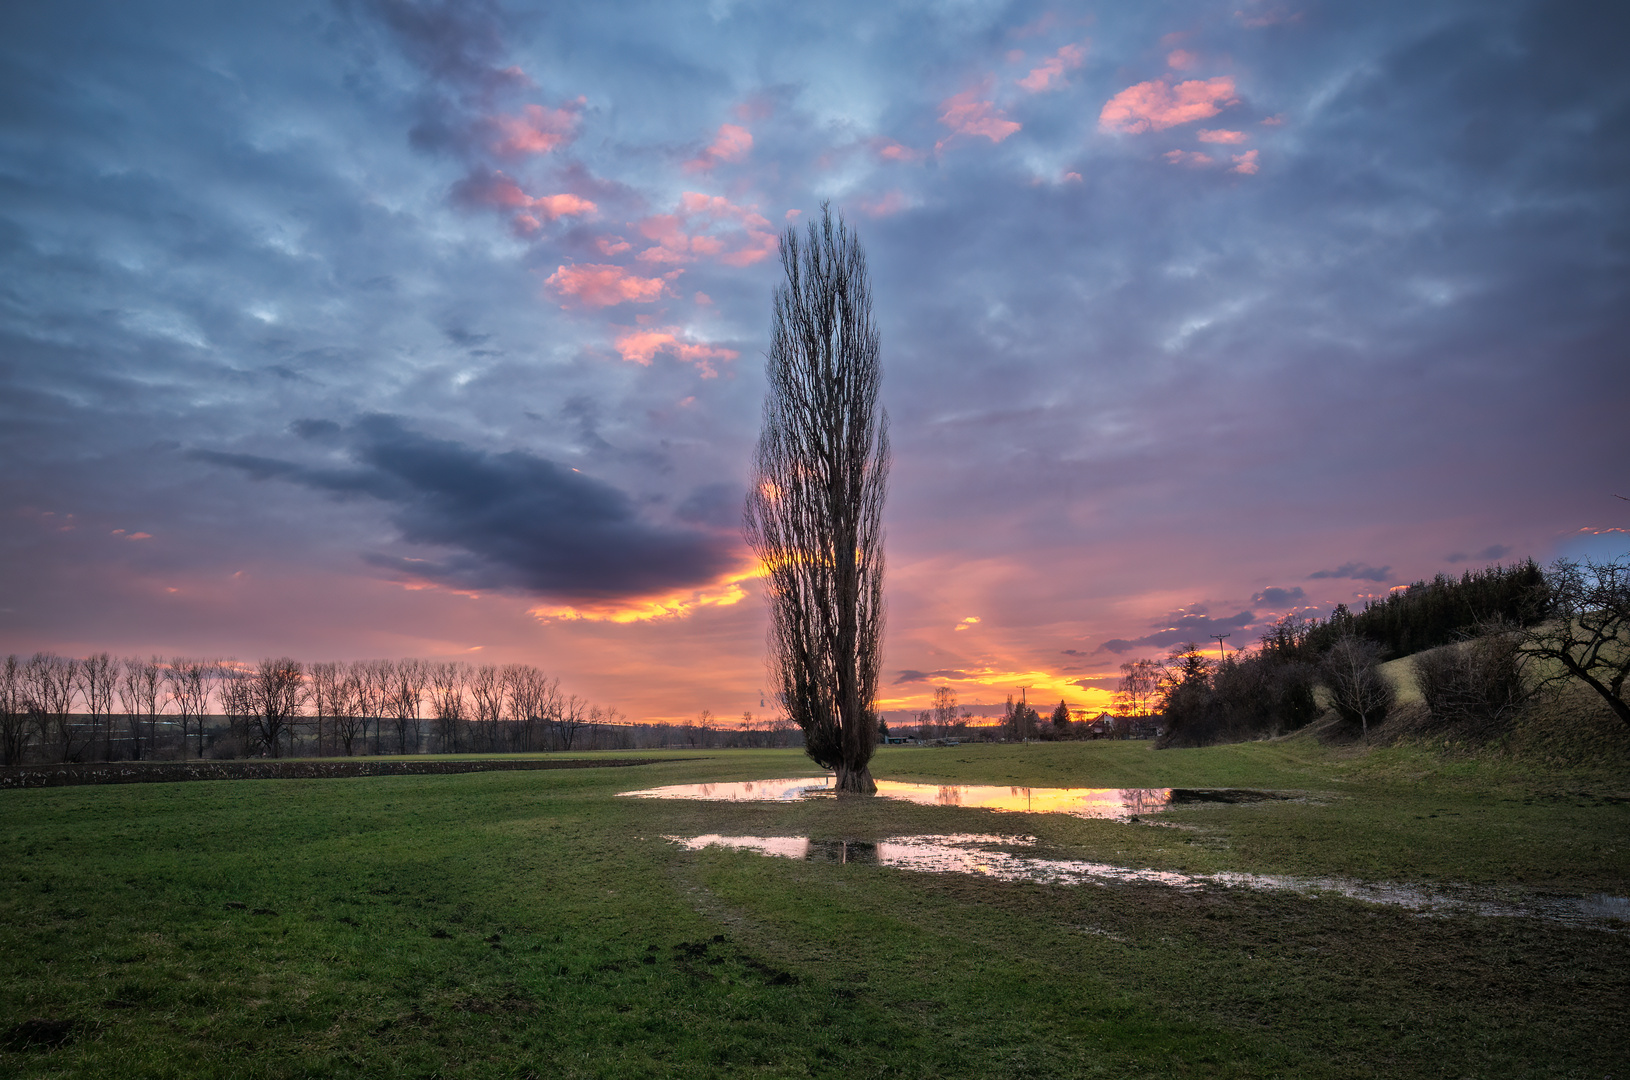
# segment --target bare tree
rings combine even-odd
[[[396,661],[391,670],[391,690],[388,696],[388,709],[397,738],[397,753],[408,753],[410,737],[414,753],[419,750],[421,705],[427,679],[425,663],[420,660],[410,658]]]
[[[854,233],[823,204],[820,223],[811,222],[805,242],[789,227],[778,248],[786,281],[775,292],[763,422],[745,514],[745,538],[764,567],[771,610],[770,661],[781,704],[805,732],[806,752],[821,766],[835,770],[839,792],[875,794],[868,765],[876,744],[875,702],[883,629],[883,534],[881,518],[889,460],[886,413],[877,405],[880,382],[879,337],[873,318],[865,255]]]
[[[355,661],[345,666],[344,674],[332,687],[333,696],[331,702],[333,732],[340,742],[344,756],[353,756],[360,738],[366,751],[366,732],[370,700],[369,687],[371,676],[367,662]]]
[[[73,717],[73,705],[78,692],[79,660],[40,653],[33,656],[25,667],[23,681],[29,704],[28,708],[43,747],[51,747],[58,761],[65,763],[79,759],[84,749],[84,733]]]
[[[103,760],[112,760],[112,718],[114,690],[118,677],[118,667],[105,651],[85,658],[79,664],[78,675],[79,694],[90,716],[89,748],[101,740]]]
[[[570,752],[577,737],[589,721],[589,702],[574,694],[562,699],[552,721],[560,748]]]
[[[285,746],[292,755],[295,724],[306,695],[304,666],[298,661],[285,657],[274,659],[262,659],[247,679],[253,740],[274,758],[282,756]]]
[[[1377,643],[1350,635],[1344,635],[1336,641],[1324,658],[1321,671],[1331,695],[1331,704],[1342,717],[1350,722],[1358,722],[1367,742],[1369,726],[1384,719],[1396,701],[1396,687],[1380,668],[1380,647]]]
[[[954,691],[948,684],[936,688],[933,695],[932,712],[937,733],[941,738],[949,736],[957,716],[957,699]]]
[[[499,679],[499,669],[494,665],[482,665],[475,668],[469,678],[468,685],[474,708],[474,719],[485,750],[491,752],[498,750],[498,726],[503,710],[503,688]]]
[[[1537,686],[1550,689],[1569,680],[1578,680],[1598,695],[1621,721],[1630,726],[1630,700],[1627,696],[1627,682],[1630,678],[1630,555],[1604,562],[1557,560],[1545,573],[1545,593],[1532,604],[1544,620],[1523,628],[1496,627],[1492,629],[1512,635],[1521,654],[1539,661]]]
[[[196,733],[198,756],[203,757],[204,729],[212,684],[221,680],[224,689],[234,684],[227,674],[227,669],[218,664],[190,658],[176,657],[171,660],[165,673],[169,697],[175,705],[181,729],[182,759],[187,755],[187,739],[189,732]],[[233,709],[227,708],[223,692],[223,710],[230,716],[235,715]],[[232,704],[238,704],[235,697]]]
[[[535,749],[537,728],[551,715],[554,703],[558,697],[558,680],[549,679],[538,669],[529,665],[512,664],[505,667],[501,675],[501,683],[506,696],[508,714],[516,749],[526,751]]]
[[[145,751],[151,752],[151,744],[144,744],[143,727],[146,716],[145,702],[143,697],[144,683],[143,675],[146,662],[136,657],[124,659],[118,669],[118,676],[116,685],[120,708],[125,717],[131,743],[131,760],[142,760]],[[157,679],[154,684],[156,698]]]
[[[1119,702],[1130,717],[1137,718],[1148,715],[1160,684],[1162,667],[1157,661],[1142,659],[1120,664],[1121,677],[1117,691]]]
[[[21,764],[29,743],[29,714],[25,684],[25,664],[14,655],[8,655],[0,665],[0,765],[11,766]]]
[[[439,752],[454,753],[461,751],[463,744],[462,736],[466,710],[464,692],[466,677],[466,666],[456,662],[444,662],[434,666],[430,673],[430,692]]]
[[[308,670],[308,684],[316,742],[316,755],[321,756],[326,753],[333,730],[333,723],[339,703],[340,683],[343,677],[341,665],[337,661],[311,663]]]

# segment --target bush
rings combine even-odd
[[[1417,655],[1411,665],[1431,720],[1439,726],[1464,726],[1489,731],[1503,723],[1529,700],[1530,692],[1524,672],[1524,658],[1511,634],[1494,634]]]

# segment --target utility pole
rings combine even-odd
[[[1232,635],[1226,633],[1224,634],[1214,634],[1209,636],[1218,641],[1220,655],[1223,662],[1226,662],[1226,654],[1225,649],[1222,643],[1224,639]]]

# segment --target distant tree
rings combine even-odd
[[[93,753],[97,743],[101,744],[101,756],[103,760],[112,760],[112,725],[113,699],[118,676],[118,668],[107,652],[102,652],[85,658],[79,662],[78,673],[80,697],[90,718],[87,749]]]
[[[261,747],[274,758],[282,756],[285,750],[293,753],[295,726],[306,698],[306,680],[304,667],[299,661],[286,657],[261,660],[246,679],[252,742]]]
[[[308,683],[312,722],[315,733],[316,755],[321,756],[327,753],[333,733],[333,724],[339,704],[340,684],[343,677],[341,665],[335,661],[311,663],[308,670]]]
[[[1068,732],[1070,725],[1070,712],[1066,702],[1061,700],[1051,713],[1051,722],[1056,734],[1062,735]]]
[[[498,749],[498,724],[502,715],[503,697],[503,688],[499,680],[499,669],[493,665],[482,665],[475,668],[471,673],[468,685],[474,709],[474,720],[480,737],[483,751],[492,752]]]
[[[223,691],[223,710],[230,717],[237,715],[224,701],[224,692],[228,687],[237,690],[231,674],[236,671],[220,664],[192,658],[176,657],[169,661],[164,673],[167,694],[175,709],[181,732],[182,759],[187,757],[187,740],[190,733],[196,735],[198,757],[203,755],[204,729],[212,686],[219,681]],[[234,696],[231,705],[241,705],[240,696]]]
[[[12,766],[21,764],[28,747],[30,728],[25,679],[25,664],[14,655],[8,655],[0,665],[0,765]]]
[[[118,679],[116,685],[120,708],[125,717],[130,740],[131,759],[140,761],[152,748],[150,740],[144,738],[144,728],[149,716],[157,711],[157,700],[161,676],[156,662],[145,661],[138,657],[125,658],[117,670]]]
[[[957,718],[957,698],[953,689],[948,685],[942,685],[934,690],[932,706],[933,720],[940,738],[949,736]]]
[[[558,744],[563,751],[571,751],[577,738],[589,722],[589,702],[573,694],[561,699],[552,720]],[[705,720],[711,721],[711,713],[703,709]]]
[[[417,659],[407,658],[395,662],[391,670],[392,680],[388,697],[388,712],[391,717],[399,754],[407,753],[411,744],[413,751],[418,752],[421,733],[420,721],[423,697],[428,679],[425,662]]]
[[[1127,714],[1135,718],[1145,716],[1149,713],[1160,685],[1163,667],[1157,662],[1145,658],[1120,664],[1121,676],[1116,693],[1118,701]]]
[[[1380,668],[1381,647],[1377,643],[1351,635],[1338,638],[1325,656],[1321,668],[1323,679],[1330,693],[1332,706],[1343,719],[1359,724],[1367,742],[1369,726],[1382,722],[1396,701],[1396,687]]]
[[[466,678],[466,667],[456,662],[443,662],[432,667],[430,674],[430,688],[431,704],[438,745],[441,753],[458,753],[463,747],[463,729],[466,713],[464,689]]]
[[[371,688],[372,674],[369,663],[362,661],[354,661],[345,665],[343,673],[333,686],[332,711],[332,729],[344,755],[348,757],[354,755],[360,741],[362,750],[366,753],[366,734],[372,702]]]
[[[819,764],[836,772],[836,789],[848,793],[876,793],[868,765],[875,748],[875,701],[882,645],[884,569],[882,515],[889,459],[886,415],[879,407],[879,335],[873,319],[866,258],[854,234],[823,205],[820,221],[810,223],[806,242],[790,227],[779,242],[784,281],[775,294],[767,373],[769,386],[744,519],[745,538],[762,565],[771,612],[771,662],[781,704],[804,732],[806,752]]]
[[[886,721],[880,716],[878,720],[878,738],[880,742],[886,742],[889,736],[889,729]]]
[[[42,746],[50,749],[58,761],[64,763],[79,760],[85,748],[84,731],[74,720],[73,709],[78,692],[79,660],[37,652],[24,668],[23,679],[31,716]]]
[[[1560,559],[1547,568],[1542,585],[1530,591],[1525,625],[1489,623],[1484,630],[1510,636],[1519,654],[1535,662],[1536,689],[1550,689],[1575,680],[1595,693],[1621,721],[1630,726],[1630,697],[1626,691],[1630,678],[1630,554],[1605,561]]]

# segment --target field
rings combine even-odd
[[[1300,800],[1191,805],[1132,824],[843,798],[779,805],[617,799],[616,792],[662,784],[814,774],[796,751],[721,751],[629,768],[320,780],[222,781],[0,791],[0,1076],[790,1076],[1603,1077],[1630,1069],[1623,1015],[1630,996],[1630,936],[1624,923],[1577,927],[1535,918],[1437,915],[1296,892],[1133,885],[1054,886],[683,848],[662,838],[710,833],[864,841],[911,834],[1030,834],[1047,856],[1193,872],[1231,870],[1419,883],[1462,883],[1512,895],[1630,893],[1630,782],[1619,769],[1553,768],[1445,756],[1417,748],[1333,749],[1306,737],[1226,747],[1154,752],[1146,742],[882,749],[873,767],[879,777],[1023,785],[1245,787],[1307,793]]]

